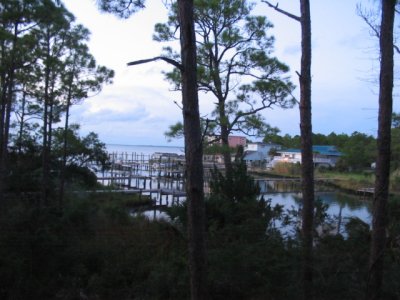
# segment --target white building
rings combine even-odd
[[[264,164],[269,162],[273,157],[271,154],[272,151],[281,149],[281,146],[276,144],[271,144],[256,142],[258,143],[248,143],[245,148],[244,151],[244,159],[248,165],[252,165],[263,166]]]
[[[335,146],[329,146],[325,145],[323,146],[317,145],[313,147],[313,160],[315,166],[321,166],[334,167],[342,154],[337,150]],[[302,156],[300,149],[288,149],[284,150],[277,151],[278,155],[273,158],[268,164],[268,167],[274,168],[277,163],[301,163]]]

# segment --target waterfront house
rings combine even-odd
[[[228,135],[228,143],[230,148],[235,148],[239,146],[241,146],[245,147],[247,142],[246,137],[242,136],[234,136],[230,135],[229,137]],[[206,141],[210,144],[222,144],[222,139],[221,141],[220,136],[206,136]]]
[[[246,137],[242,136],[229,136],[228,139],[229,147],[234,148],[241,146],[245,147],[247,142],[247,141]]]
[[[265,163],[267,163],[271,161],[273,157],[271,154],[274,151],[281,149],[281,146],[277,144],[267,143],[255,142],[257,143],[248,143],[245,148],[244,151],[244,160],[248,166],[256,166],[260,167],[265,166]]]
[[[327,145],[314,145],[313,148],[313,157],[314,165],[317,166],[334,167],[342,154],[337,149],[335,146]],[[301,163],[301,149],[287,149],[285,150],[281,150],[277,151],[278,155],[273,158],[271,162],[268,163],[268,167],[273,168],[278,163]]]
[[[229,147],[232,148],[236,148],[240,146],[245,147],[247,142],[246,137],[240,136],[229,136],[228,139]],[[203,155],[203,158],[204,162],[208,162],[209,163],[213,162],[219,164],[223,164],[223,155],[220,153],[216,153],[212,154],[207,154]],[[216,145],[220,145],[223,143],[222,142],[219,136],[207,136],[206,139],[210,144]],[[232,159],[235,157],[234,152],[232,155]]]

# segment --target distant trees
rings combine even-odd
[[[341,170],[354,170],[354,171],[366,169],[371,167],[371,164],[375,162],[377,153],[376,150],[376,139],[372,136],[357,132],[353,132],[349,137],[341,136],[342,140],[342,144],[334,144],[342,151],[344,155],[340,159],[338,166]]]
[[[314,145],[329,145],[336,146],[342,154],[339,161],[338,160],[337,168],[342,171],[359,171],[371,167],[371,164],[376,161],[376,138],[370,135],[356,131],[349,135],[344,133],[338,134],[333,132],[327,135],[314,133],[312,139]],[[300,135],[291,136],[287,134],[283,135],[279,135],[279,129],[274,133],[269,133],[264,138],[264,142],[271,142],[276,143],[286,148],[300,148]],[[400,141],[393,140],[392,145],[400,145]]]
[[[195,0],[195,29],[197,40],[198,56],[198,87],[200,91],[209,92],[215,97],[215,109],[212,114],[212,118],[208,118],[206,122],[206,134],[220,137],[222,144],[226,171],[228,175],[231,168],[231,157],[228,147],[228,136],[233,132],[239,132],[250,135],[260,134],[266,127],[265,121],[260,112],[272,106],[293,107],[294,99],[291,93],[294,87],[285,75],[289,68],[271,55],[273,37],[267,34],[268,29],[272,26],[265,17],[251,15],[253,4],[240,0],[207,1],[203,0]],[[176,6],[172,5],[170,10],[169,21],[165,24],[156,24],[154,39],[161,42],[177,40],[177,27]],[[165,76],[180,90],[180,71],[176,69]],[[175,59],[176,55],[171,48],[165,48],[165,55]],[[210,130],[209,123],[214,123],[214,130]]]

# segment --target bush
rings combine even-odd
[[[293,176],[297,176],[301,174],[301,167],[300,163],[293,164],[293,163],[278,162],[275,166],[274,169],[275,172],[284,175]]]

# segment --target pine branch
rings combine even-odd
[[[300,22],[300,17],[297,16],[286,11],[279,8],[278,7],[279,4],[278,3],[275,5],[271,4],[270,2],[266,0],[262,0],[262,2],[266,4],[270,7],[283,14],[299,22]]]
[[[130,66],[142,64],[158,60],[163,60],[168,63],[171,64],[177,68],[182,72],[184,71],[184,69],[183,65],[176,61],[172,59],[165,57],[161,57],[155,57],[153,58],[140,60],[134,61],[127,63],[128,66]]]

